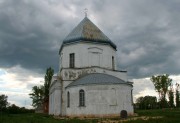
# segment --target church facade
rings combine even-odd
[[[49,99],[49,114],[55,115],[68,116],[112,116],[118,115],[122,110],[126,110],[128,114],[133,114],[133,106],[132,95],[133,83],[128,81],[127,75],[127,71],[123,71],[117,70],[117,59],[116,54],[117,48],[115,44],[94,24],[86,17],[72,30],[72,31],[64,40],[60,48],[59,53],[59,71],[58,75],[53,77],[50,88]]]

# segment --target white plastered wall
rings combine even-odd
[[[51,86],[50,88],[49,99],[49,114],[56,115],[60,115],[61,113],[61,88],[60,81],[54,81]]]
[[[81,115],[93,115],[97,116],[110,115],[119,115],[121,110],[127,110],[128,114],[133,114],[133,110],[132,99],[131,94],[132,86],[128,85],[118,84],[114,85],[95,85],[81,86],[77,86],[71,87],[66,89],[66,94],[69,90],[70,94],[70,105],[69,109],[66,105],[66,113],[68,116]],[[79,107],[79,90],[82,89],[85,91],[85,107]]]
[[[75,43],[73,44],[63,46],[62,50],[60,54],[60,61],[61,65],[60,68],[69,68],[69,54],[71,53],[75,53],[75,67],[78,68],[88,67],[97,66],[99,65],[99,67],[110,69],[112,69],[112,56],[114,57],[114,61],[115,71],[117,67],[116,64],[116,51],[109,45],[96,44],[90,43]]]

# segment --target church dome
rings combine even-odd
[[[93,23],[86,17],[72,30],[72,31],[63,41],[62,47],[64,45],[65,45],[73,43],[82,42],[92,43],[105,44],[109,45],[116,50],[116,46],[102,31]],[[61,49],[60,50],[61,52]]]

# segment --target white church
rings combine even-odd
[[[128,81],[127,75],[127,71],[117,70],[117,58],[116,54],[117,48],[115,44],[94,24],[86,16],[72,31],[68,36],[64,39],[59,51],[59,71],[58,75],[53,77],[50,88],[49,99],[49,114],[53,115],[68,116],[93,116],[97,117],[100,116],[119,116],[122,110],[126,110],[129,115],[134,114],[133,105],[133,96],[132,98],[133,83]]]

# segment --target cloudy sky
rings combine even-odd
[[[28,95],[31,91],[32,86],[43,84],[44,77],[46,68],[50,66],[54,68],[56,73],[58,72],[58,50],[63,40],[70,32],[84,17],[84,9],[88,8],[88,18],[93,22],[117,45],[118,67],[120,69],[128,71],[129,79],[134,81],[134,98],[144,95],[157,95],[152,84],[149,79],[152,75],[168,73],[172,76],[169,76],[173,79],[173,83],[180,82],[180,13],[180,0],[119,0],[40,0],[0,0],[0,94],[4,94],[8,95],[8,102],[17,104],[19,106],[31,107],[31,100]]]

